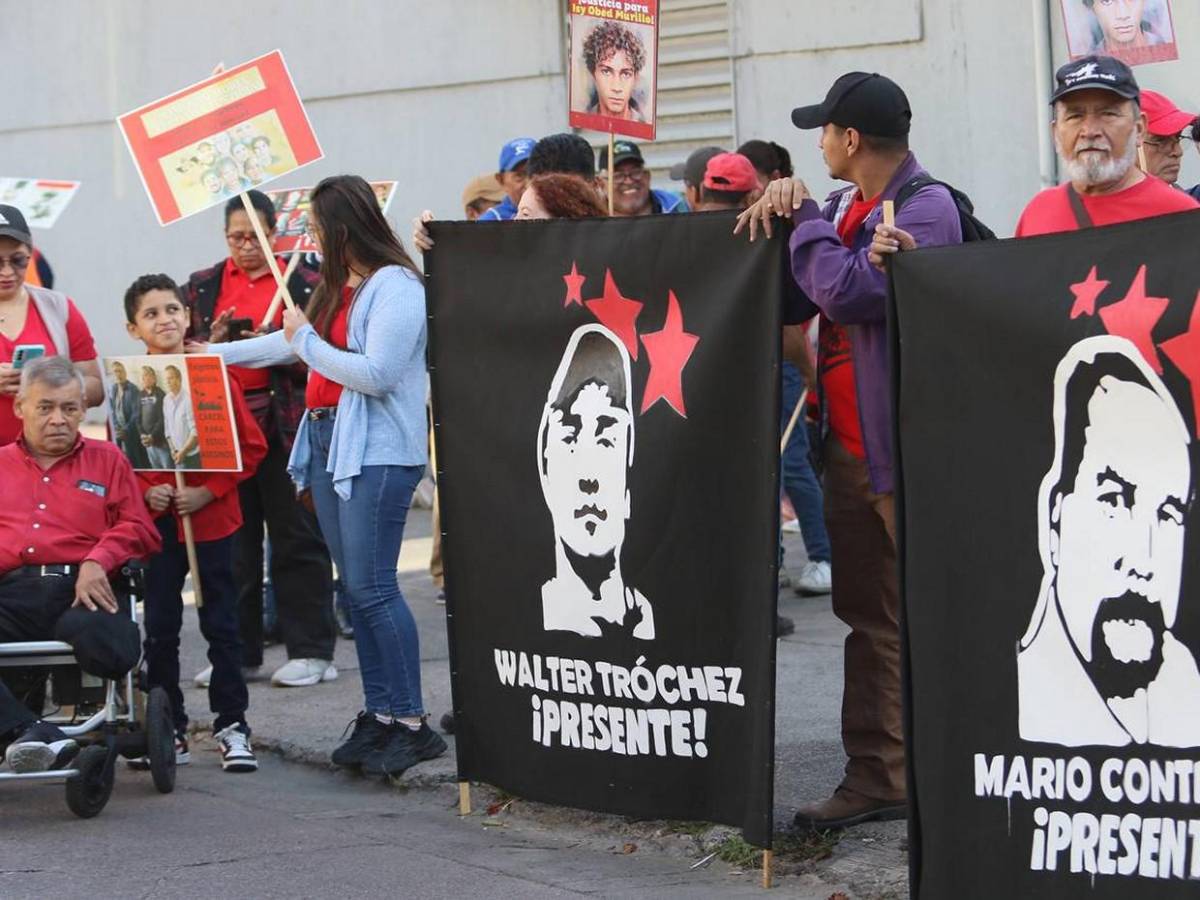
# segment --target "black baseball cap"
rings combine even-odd
[[[614,141],[613,150],[614,166],[628,160],[635,160],[644,164],[644,159],[638,145],[631,141],[623,140]],[[608,169],[608,146],[603,146],[599,155],[599,169],[604,170]]]
[[[1098,55],[1093,55],[1080,58],[1059,68],[1056,73],[1056,87],[1050,102],[1054,103],[1066,95],[1080,90],[1091,89],[1107,90],[1129,100],[1140,101],[1140,88],[1130,67],[1116,58]]]
[[[29,228],[23,215],[15,206],[0,204],[0,236],[11,238],[32,247],[32,240]]]
[[[902,137],[908,135],[911,125],[912,113],[908,99],[902,89],[890,79],[877,73],[851,72],[837,78],[821,104],[795,108],[792,113],[792,121],[799,129],[815,129],[831,123],[844,128],[855,128],[863,134],[880,137]]]
[[[669,172],[669,177],[673,180],[678,181],[683,180],[686,184],[696,187],[702,186],[707,164],[713,157],[724,152],[720,147],[708,146],[693,151],[684,162],[678,163],[672,166]]]

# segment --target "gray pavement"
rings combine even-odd
[[[127,837],[146,835],[151,847],[164,833],[178,835],[179,858],[162,849],[170,878],[156,896],[174,896],[219,871],[223,892],[240,878],[280,867],[279,889],[293,880],[306,888],[290,896],[313,896],[335,890],[344,896],[365,896],[391,876],[402,878],[434,860],[430,896],[472,896],[487,883],[495,896],[552,896],[573,892],[632,897],[651,890],[663,895],[736,896],[754,876],[715,860],[694,871],[688,867],[728,843],[730,828],[692,829],[664,823],[642,823],[516,801],[490,816],[486,807],[500,796],[485,786],[474,787],[475,815],[461,822],[456,815],[454,743],[445,757],[413,768],[393,788],[327,771],[329,755],[362,703],[353,643],[339,640],[335,659],[341,678],[310,689],[276,689],[265,678],[286,659],[282,647],[268,647],[261,680],[251,683],[250,719],[257,746],[299,766],[285,766],[267,753],[264,772],[247,778],[209,777],[203,764],[180,772],[181,793],[166,800],[120,782],[112,806],[97,823],[112,823],[121,809]],[[797,632],[781,640],[778,649],[776,807],[777,832],[786,837],[794,809],[802,803],[823,799],[839,781],[844,763],[839,734],[844,627],[831,613],[828,597],[800,598],[788,589],[780,594],[780,611],[795,620]],[[905,824],[887,823],[846,830],[831,848],[779,852],[777,894],[823,900],[840,891],[852,899],[907,897]],[[413,510],[398,567],[402,586],[420,628],[425,701],[434,721],[451,708],[444,613],[427,573],[431,521],[427,510]],[[208,722],[206,695],[189,681],[206,663],[194,613],[187,611],[183,652],[184,693],[193,721]],[[59,823],[45,836],[49,846],[98,825],[72,822],[58,797],[38,807]],[[220,808],[244,808],[247,841],[220,838]],[[26,896],[11,892],[9,871],[30,868],[29,859],[12,861],[9,841],[0,839],[0,896]],[[616,849],[634,845],[638,869],[627,877],[606,866]],[[805,558],[800,538],[787,535],[787,568],[797,570]],[[8,797],[0,796],[0,832],[8,832]],[[494,871],[495,883],[470,879]],[[266,824],[274,819],[289,823],[281,829]],[[251,889],[246,896],[276,896]],[[207,820],[205,829],[186,823]]]

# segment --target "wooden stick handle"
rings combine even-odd
[[[762,888],[768,890],[772,888],[773,884],[773,850],[764,850],[762,860]]]
[[[459,812],[460,816],[468,816],[471,812],[471,807],[470,786],[469,782],[459,782]]]
[[[802,392],[794,409],[782,437],[780,447],[780,455],[784,453],[799,419],[808,395],[808,390],[806,387]]]
[[[1147,172],[1148,168],[1145,149],[1144,146],[1139,144],[1137,149],[1138,163],[1139,167],[1143,172]]]
[[[202,607],[203,601],[199,567],[191,518],[190,514],[180,515],[183,529],[187,556],[192,582],[196,608]],[[184,474],[181,470],[175,469],[176,490],[183,489],[186,485]]]
[[[883,224],[890,227],[894,227],[895,223],[895,202],[892,200],[884,200],[882,202]]]
[[[614,215],[614,181],[615,167],[614,158],[615,148],[615,134],[610,130],[609,134],[608,151],[608,213],[610,217]]]
[[[286,281],[280,271],[271,244],[260,219],[247,193],[243,191],[240,196],[245,209],[278,287],[283,293],[284,302],[289,310],[295,309],[295,304],[287,287]]]
[[[276,292],[260,325],[260,329],[269,326],[279,312],[279,308],[284,299],[285,292],[282,286],[277,285]],[[287,267],[283,274],[283,286],[288,283],[304,253],[298,250],[292,254]]]

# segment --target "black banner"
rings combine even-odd
[[[627,815],[712,821],[741,826],[750,842],[770,847],[772,812],[780,309],[782,243],[733,239],[731,216],[717,214],[613,220],[434,224],[435,249],[428,257],[431,358],[459,773],[462,780],[482,780],[529,799]]]
[[[911,802],[912,895],[917,898],[1195,898],[1200,870],[1200,547],[1196,505],[1200,354],[1200,213],[1187,213],[1107,228],[899,255],[892,272],[897,365]]]

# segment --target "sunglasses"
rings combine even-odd
[[[27,254],[18,253],[6,258],[0,256],[0,272],[3,272],[6,266],[11,266],[14,274],[23,275],[26,271],[31,257]]]

